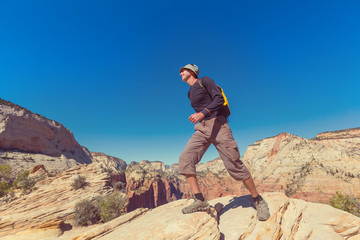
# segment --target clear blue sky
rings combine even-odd
[[[0,97],[61,123],[73,132],[78,142],[92,151],[103,152],[123,159],[127,162],[145,160],[158,160],[169,164],[176,163],[181,152],[193,132],[193,124],[187,120],[193,112],[186,94],[190,87],[179,78],[179,67],[189,63],[198,64],[201,76],[209,76],[225,89],[231,108],[230,124],[243,156],[248,145],[257,140],[287,132],[310,139],[319,132],[360,127],[360,26],[360,1],[226,1],[221,3],[217,1],[23,1],[2,0],[0,6]],[[202,161],[212,160],[219,155],[212,146]]]

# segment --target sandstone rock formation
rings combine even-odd
[[[232,179],[224,167],[221,158],[196,166],[201,190],[213,205],[220,203],[224,204],[219,220],[213,210],[211,215],[204,213],[185,215],[180,214],[181,209],[192,200],[175,200],[183,198],[191,198],[192,194],[185,177],[177,175],[177,163],[167,169],[162,162],[143,161],[139,163],[133,162],[127,165],[123,160],[100,153],[91,153],[77,143],[71,132],[58,123],[31,112],[23,108],[0,99],[0,164],[9,164],[18,171],[33,168],[29,177],[44,179],[36,184],[36,190],[27,195],[16,192],[14,196],[7,196],[0,208],[0,239],[114,239],[153,239],[325,239],[359,239],[359,219],[351,215],[321,204],[313,204],[300,200],[290,199],[281,193],[267,193],[263,194],[269,202],[272,215],[267,222],[256,221],[255,212],[243,184]],[[360,195],[360,128],[322,133],[310,140],[286,133],[258,141],[253,145],[249,146],[242,160],[250,169],[260,192],[282,192],[289,196],[316,202],[325,201],[338,190],[351,194]],[[85,227],[76,227],[73,223],[75,203],[86,198],[93,201],[96,197],[109,195],[115,189],[121,190],[128,199],[127,214],[108,223]],[[73,190],[70,183],[79,175],[85,176],[88,183],[83,189]]]
[[[107,240],[114,239],[125,240],[132,239],[136,240],[149,239],[167,240],[172,239],[199,239],[208,240],[217,239],[236,240],[240,239],[251,240],[259,239],[268,240],[278,239],[282,240],[293,239],[297,240],[306,239],[339,239],[360,240],[360,219],[350,214],[333,208],[325,204],[311,203],[302,200],[288,198],[282,193],[264,193],[263,195],[269,205],[271,216],[267,221],[261,222],[257,220],[256,213],[249,195],[241,196],[228,196],[212,200],[210,204],[220,211],[215,211],[213,207],[209,213],[201,212],[185,215],[181,213],[181,209],[191,203],[193,200],[178,200],[153,209],[145,209],[141,208],[121,216],[109,222],[85,227],[67,226],[54,215],[48,214],[48,221],[19,232],[14,231],[10,234],[2,236],[1,240],[9,240],[25,239],[60,240],[71,239],[75,240],[92,239]],[[41,210],[34,208],[29,211],[35,212]],[[19,213],[20,209],[13,209]]]
[[[51,177],[51,175],[46,169],[44,165],[36,165],[29,173],[29,177],[34,178],[40,179],[44,179],[48,177]]]
[[[157,239],[161,240],[178,239],[184,240],[193,239],[215,240],[220,238],[220,232],[218,227],[216,218],[207,213],[196,213],[188,215],[183,215],[180,209],[190,202],[187,200],[179,200],[148,211],[144,214],[137,217],[129,222],[124,222],[110,231],[104,232],[102,236],[98,239],[106,240],[119,239]],[[75,240],[86,239],[93,230],[91,230],[85,234],[72,238]],[[127,215],[119,218],[123,218]]]
[[[327,202],[329,198],[339,191],[352,195],[360,195],[360,128],[322,133],[315,138],[310,140],[287,133],[282,133],[276,136],[257,141],[254,145],[249,146],[242,160],[248,167],[260,192],[278,191],[283,192],[290,196],[314,202],[322,201]],[[201,190],[208,200],[232,194],[243,195],[248,193],[243,184],[236,181],[229,175],[224,167],[221,159],[219,158],[206,163],[202,163],[197,166],[197,174]],[[179,189],[183,193],[183,197],[189,197],[192,195],[189,186],[186,181],[182,181],[179,177]],[[172,168],[176,169],[176,165]]]
[[[128,207],[128,211],[130,211],[140,207],[145,208],[153,208],[177,199],[183,198],[178,185],[179,183],[178,177],[168,173],[167,171],[163,171],[164,167],[163,163],[159,164],[158,162],[143,161],[139,163],[133,162],[127,166],[126,172],[126,190],[129,201]]]
[[[260,192],[276,191],[285,193],[289,196],[315,202],[326,202],[338,191],[353,195],[360,195],[360,149],[360,140],[359,129],[350,129],[334,132],[321,133],[316,138],[309,140],[287,133],[257,141],[254,145],[249,146],[242,160],[249,168]],[[164,171],[152,168],[153,162],[145,161],[140,163],[131,163],[126,172],[127,192],[131,202],[129,211],[140,207],[152,208],[173,200],[183,198],[193,198],[189,184],[184,177],[177,174],[177,163]],[[243,184],[233,180],[224,167],[221,158],[197,165],[197,173],[200,189],[207,199],[213,199],[233,194],[240,195],[249,194]]]
[[[95,152],[91,152],[91,155],[93,159],[93,161],[98,162],[106,168],[109,168],[115,171],[124,170],[126,169],[127,165],[125,161],[121,159],[111,156],[107,155],[103,153]]]
[[[92,163],[91,156],[88,150],[78,144],[71,131],[67,129],[61,124],[55,121],[46,118],[38,114],[35,114],[21,107],[1,99],[0,104],[0,164],[10,164],[14,169],[23,168],[30,168],[43,163],[48,170],[63,170],[81,163]]]
[[[312,201],[325,201],[337,191],[342,191],[348,194],[360,195],[360,128],[318,134],[316,138],[309,140],[287,133],[282,133],[277,136],[265,139],[257,142],[253,145],[248,147],[243,160],[250,168],[255,179],[261,190],[266,191],[270,189],[277,191],[284,191],[287,195]]]
[[[109,194],[113,190],[109,186],[110,177],[108,173],[102,172],[98,163],[91,163],[93,164],[76,166],[69,169],[56,176],[46,178],[36,184],[37,189],[27,195],[16,194],[11,201],[0,206],[0,238],[9,235],[17,234],[20,239],[25,239],[29,231],[43,232],[47,229],[52,229],[58,234],[62,233],[62,229],[66,229],[69,225],[68,221],[72,220],[74,213],[74,207],[77,202],[84,199],[91,200],[98,196]],[[73,190],[71,184],[78,175],[85,176],[87,184],[83,189]]]
[[[251,196],[233,197],[229,196],[211,201],[212,203],[219,202],[223,204],[224,208],[219,216],[220,222],[219,227],[224,239],[232,240],[233,239],[315,239],[360,239],[360,218],[334,208],[325,204],[311,203],[301,200],[288,198],[283,193],[265,193],[264,197],[268,202],[271,215],[267,221],[259,222],[255,216],[255,211],[251,205]]]

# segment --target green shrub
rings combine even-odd
[[[3,197],[4,196],[10,191],[11,187],[6,181],[1,181],[0,184],[0,197]]]
[[[101,221],[103,222],[107,222],[119,216],[124,213],[124,208],[127,202],[126,197],[119,194],[115,192],[108,196],[99,199],[98,204],[99,205]]]
[[[5,165],[0,165],[0,180],[9,181],[11,177],[10,175],[12,170],[10,165],[8,164],[3,164]]]
[[[105,172],[111,174],[113,173],[113,170],[111,166],[105,166],[105,167],[102,165],[100,165],[100,166],[102,170],[102,172]]]
[[[115,192],[110,195],[103,197],[98,198],[95,204],[87,200],[83,200],[75,204],[75,211],[74,220],[76,225],[86,226],[92,224],[100,222],[107,222],[119,216],[125,212],[125,207],[127,202],[127,198],[123,195],[119,195],[119,194]]]
[[[13,186],[18,189],[22,189],[24,194],[31,192],[31,191],[35,189],[33,188],[37,181],[35,178],[33,178],[29,177],[29,171],[23,171],[18,174],[15,181],[14,180]]]
[[[336,194],[331,198],[329,200],[330,205],[334,207],[348,212],[356,216],[360,217],[360,198],[358,197],[353,197],[349,195],[346,195],[340,192],[336,192]]]
[[[125,192],[126,184],[122,182],[116,182],[112,184],[114,190],[119,191]]]
[[[16,176],[16,180],[14,181],[14,185],[16,188],[20,188],[19,183],[23,181],[28,178],[29,174],[29,171],[27,170],[25,171],[23,171],[17,174],[19,175]]]
[[[28,177],[24,179],[18,183],[19,188],[22,189],[24,194],[25,194],[32,191],[33,189],[34,191],[34,185],[36,184],[36,180],[30,177]]]
[[[77,225],[84,226],[90,225],[99,222],[100,218],[99,209],[96,205],[92,203],[88,200],[83,200],[75,204],[75,211],[74,220]]]
[[[29,178],[29,171],[23,171],[19,173],[18,174],[14,182],[13,183],[13,187],[17,189],[21,189],[23,190],[23,194],[25,194],[32,191],[32,187],[34,186],[36,182],[33,179]]]
[[[12,170],[10,165],[8,164],[3,164],[5,165],[0,165],[0,197],[2,197],[7,194],[10,190],[12,185],[11,178],[11,172]]]
[[[76,190],[82,188],[87,184],[86,179],[86,178],[80,175],[78,175],[74,180],[72,184],[71,185],[74,190]]]

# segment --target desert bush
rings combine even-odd
[[[355,197],[341,193],[342,192],[336,192],[336,194],[332,197],[329,200],[330,205],[336,208],[343,210],[352,214],[356,216],[360,217],[360,199],[359,197]]]
[[[76,203],[75,207],[75,211],[74,220],[76,225],[85,226],[93,224],[99,222],[100,218],[99,207],[94,204],[88,200],[83,200],[81,201]]]
[[[98,200],[98,204],[100,212],[100,217],[102,222],[107,222],[119,216],[125,212],[124,208],[127,202],[126,197],[121,195],[120,194],[115,192],[110,195],[109,195]]]
[[[105,172],[111,174],[113,173],[113,170],[111,166],[105,166],[105,167],[102,165],[100,165],[102,171],[100,172]]]
[[[125,190],[126,184],[122,182],[114,182],[116,183],[112,183],[112,185],[114,189],[114,190],[119,191],[125,192]]]
[[[13,184],[14,188],[21,189],[22,189],[24,194],[31,192],[33,189],[34,191],[34,186],[36,183],[37,182],[36,179],[29,177],[29,171],[22,171],[17,175],[16,179]]]
[[[6,181],[0,181],[0,197],[3,197],[4,196],[10,191],[11,187]]]
[[[24,195],[25,194],[30,192],[34,190],[35,189],[34,187],[36,183],[36,180],[30,177],[26,177],[28,178],[24,178],[22,181],[18,182],[18,187],[23,190]]]
[[[8,164],[3,164],[5,165],[0,165],[0,197],[2,197],[7,194],[10,190],[12,184],[10,175],[12,170],[10,165]]]
[[[0,180],[2,180],[9,181],[11,177],[10,175],[12,170],[10,165],[8,164],[3,164],[5,165],[0,165]]]
[[[21,188],[18,185],[19,183],[29,177],[29,171],[27,170],[25,171],[23,171],[17,174],[19,175],[16,176],[16,180],[14,182],[14,186],[17,188]]]
[[[78,175],[74,180],[72,184],[71,185],[74,190],[76,190],[82,188],[86,185],[86,178],[80,175]]]

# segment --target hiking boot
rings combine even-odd
[[[190,205],[182,209],[182,213],[185,214],[187,214],[195,212],[204,211],[208,211],[208,210],[210,206],[206,200],[202,201],[195,198],[195,201]]]
[[[257,216],[259,221],[266,221],[270,216],[270,214],[268,206],[265,200],[263,199],[259,201],[255,201],[254,204],[256,208],[257,212]]]

